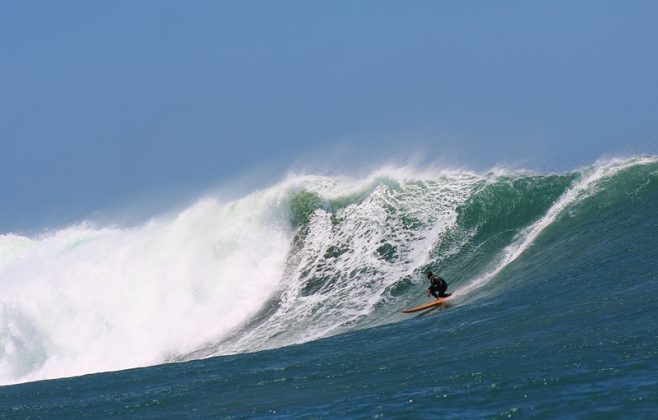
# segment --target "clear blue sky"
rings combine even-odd
[[[590,163],[605,154],[658,153],[658,2],[654,1],[315,1],[3,1],[0,7],[0,232],[25,230],[69,222],[161,187],[208,185],[266,164],[283,168],[308,156],[317,156],[340,145],[350,144],[353,163],[419,149],[430,160],[447,160],[480,170],[500,163],[518,163],[536,169],[563,170]]]

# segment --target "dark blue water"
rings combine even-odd
[[[452,305],[420,317],[399,315],[399,310],[410,304],[424,302],[424,283],[403,279],[388,288],[386,298],[379,302],[372,316],[387,322],[383,326],[362,317],[349,328],[329,337],[273,349],[114,372],[4,386],[0,388],[0,414],[4,417],[148,417],[173,416],[254,417],[392,417],[396,418],[475,417],[658,417],[658,186],[657,163],[632,163],[586,187],[586,193],[564,205],[528,243],[518,239],[531,226],[541,221],[584,176],[577,174],[507,180],[480,189],[459,207],[455,225],[434,248],[435,256],[423,269],[440,268],[455,290],[466,290],[480,278],[479,286],[455,298]],[[504,265],[498,262],[508,247],[523,251]],[[267,312],[250,326],[267,325]],[[449,247],[448,241],[460,242],[461,247]],[[468,242],[460,241],[468,231]]]

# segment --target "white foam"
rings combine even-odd
[[[281,291],[278,310],[261,324],[252,326],[229,341],[221,344],[213,354],[225,354],[264,349],[313,340],[347,330],[373,312],[375,306],[384,299],[386,288],[426,264],[431,251],[444,232],[456,222],[456,208],[463,204],[471,194],[474,186],[481,178],[471,173],[454,171],[419,175],[413,171],[398,168],[385,174],[379,171],[363,179],[308,177],[296,178],[298,188],[316,192],[326,199],[349,195],[359,196],[364,198],[332,214],[320,209],[313,213],[301,249],[295,250],[282,284],[286,287]],[[377,249],[385,244],[394,249],[397,256],[394,261],[387,261],[378,254]],[[336,256],[325,257],[330,247],[343,252]],[[360,194],[361,190],[367,190],[369,194]]]
[[[42,238],[28,241],[19,237],[3,237],[4,249],[20,249],[0,267],[0,384],[73,375],[161,363],[171,355],[191,351],[206,342],[216,340],[257,312],[277,287],[282,276],[290,234],[285,212],[277,207],[277,190],[256,194],[225,206],[211,199],[202,200],[170,220],[153,221],[135,229],[95,228],[85,225],[71,227]]]
[[[5,235],[0,235],[0,268],[7,263],[17,258],[21,255],[26,253],[33,245],[34,241],[26,237],[12,234],[7,234]]]

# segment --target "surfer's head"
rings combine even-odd
[[[430,271],[428,271],[426,274],[427,277],[429,278],[434,274]]]

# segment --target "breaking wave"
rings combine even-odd
[[[424,301],[424,270],[438,271],[450,283],[456,305],[477,305],[477,300],[506,286],[504,273],[511,265],[524,265],[524,254],[548,232],[559,232],[567,221],[576,217],[584,223],[600,217],[602,207],[658,189],[658,158],[651,156],[602,161],[581,170],[559,174],[543,174],[498,169],[482,174],[462,170],[422,171],[411,168],[382,168],[363,178],[293,175],[277,184],[227,203],[208,196],[173,217],[160,217],[133,228],[100,227],[85,223],[32,238],[12,234],[0,235],[0,383],[14,383],[266,349],[300,343],[353,330],[401,320],[400,308]]]

